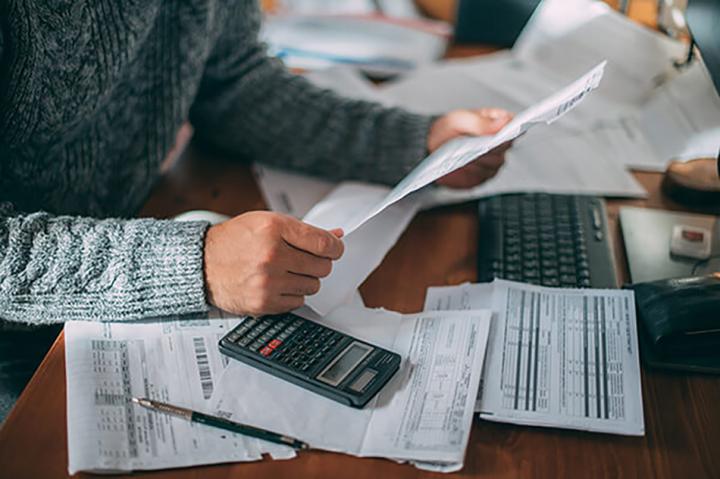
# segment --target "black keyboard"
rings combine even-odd
[[[608,235],[605,203],[600,197],[576,195],[531,194],[511,194],[488,198],[479,202],[479,227],[478,280],[483,283],[498,278],[554,287],[617,288],[617,277]]]

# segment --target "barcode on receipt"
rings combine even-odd
[[[207,400],[211,397],[214,388],[207,350],[204,338],[202,337],[193,337],[193,343],[196,361],[198,368],[203,397]]]

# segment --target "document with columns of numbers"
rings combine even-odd
[[[491,328],[484,373],[476,408],[483,419],[537,426],[555,427],[640,436],[644,435],[644,426],[637,332],[633,291],[622,290],[560,289],[497,280],[488,284],[467,284],[450,287],[428,288],[425,310],[459,310],[491,308],[494,316]]]
[[[265,452],[276,458],[289,458],[295,455],[280,446],[264,442],[261,449],[255,439],[218,430],[164,414],[146,410],[130,402],[131,397],[146,397],[202,411],[208,409],[210,399],[217,388],[218,377],[230,361],[220,354],[216,344],[219,338],[238,322],[240,318],[227,316],[219,310],[212,310],[208,318],[122,323],[73,321],[65,324],[65,341],[67,388],[68,467],[71,475],[78,471],[110,472],[177,467],[226,462],[259,460]]]
[[[351,408],[238,361],[232,361],[223,374],[211,410],[217,416],[284,434],[308,442],[312,448],[345,453],[363,457],[382,457],[414,464],[417,468],[448,472],[461,470],[473,420],[473,412],[491,320],[491,311],[441,311],[404,315],[381,309],[341,307],[316,321],[337,330],[400,354],[403,359],[400,369],[371,402],[362,409]]]

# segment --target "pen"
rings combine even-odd
[[[138,398],[132,397],[132,402],[148,409],[180,417],[190,421],[218,428],[275,443],[292,447],[299,450],[304,450],[309,449],[309,444],[291,437],[251,426],[238,423],[222,418],[161,402],[144,398]]]

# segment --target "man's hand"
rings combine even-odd
[[[209,228],[205,238],[204,261],[206,292],[209,303],[229,312],[256,316],[290,311],[303,305],[305,296],[317,293],[320,287],[320,278],[328,276],[332,268],[332,261],[340,258],[344,249],[341,230],[328,231],[313,227],[291,217],[271,212],[250,212]]]
[[[451,139],[461,136],[474,136],[491,135],[497,133],[512,119],[513,114],[501,109],[488,108],[477,110],[459,110],[453,111],[436,120],[430,129],[428,136],[428,150],[432,152]],[[464,167],[457,170],[437,180],[437,184],[454,188],[469,188],[480,184],[496,175],[504,163],[505,153],[512,143],[506,143],[478,158]]]

